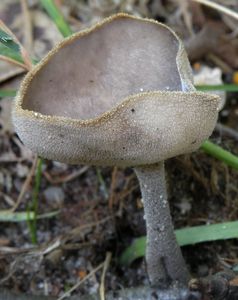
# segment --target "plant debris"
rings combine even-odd
[[[145,235],[145,226],[143,218],[143,207],[138,183],[132,169],[97,168],[89,166],[71,166],[51,161],[44,161],[39,197],[38,210],[39,215],[59,210],[59,214],[53,217],[37,220],[38,245],[32,245],[27,222],[11,223],[1,223],[0,238],[0,274],[1,288],[29,295],[39,295],[61,297],[81,280],[88,278],[71,295],[78,297],[97,292],[103,281],[103,293],[149,284],[143,259],[138,259],[129,267],[121,267],[118,262],[121,254],[132,242],[134,238]],[[234,83],[235,77],[238,67],[238,42],[237,21],[229,18],[221,12],[191,1],[187,6],[182,1],[168,0],[137,1],[95,0],[89,1],[64,0],[56,2],[74,32],[78,31],[109,15],[121,11],[144,17],[154,18],[173,27],[184,40],[195,70],[197,64],[220,70],[224,84]],[[238,220],[238,173],[221,162],[207,155],[202,150],[192,154],[169,160],[167,164],[167,180],[169,191],[169,198],[175,229],[179,228]],[[26,212],[32,200],[34,185],[34,154],[24,147],[15,134],[11,123],[10,110],[13,97],[0,99],[0,211]],[[28,6],[22,9],[21,3],[26,1],[2,0],[0,6],[0,17],[19,39],[26,49],[30,49],[31,57],[39,60],[62,38],[56,27],[37,1],[27,1]],[[194,278],[205,277],[215,273],[229,269],[238,272],[238,239],[189,245],[182,248],[186,262]],[[238,107],[237,92],[227,92],[225,106],[220,114],[219,123],[211,140],[238,156]],[[0,59],[0,88],[4,90],[17,89],[22,78],[24,70]],[[237,1],[230,1],[224,4],[234,11],[238,11]],[[207,282],[194,281],[192,287],[208,288]],[[230,292],[237,286],[237,277],[229,281]],[[111,255],[110,264],[103,268],[108,251]],[[102,266],[97,272],[93,272],[97,266]],[[223,5],[224,1],[215,1]]]

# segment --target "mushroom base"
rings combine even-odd
[[[168,203],[167,198],[166,186],[164,168],[164,162],[160,162],[160,163],[153,165],[137,167],[134,169],[139,180],[144,206],[147,234],[146,258],[147,270],[150,282],[152,286],[164,288],[168,287],[171,283],[176,281],[182,284],[187,284],[189,280],[189,274],[182,256],[181,250],[176,240]]]

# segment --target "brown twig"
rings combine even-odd
[[[31,169],[22,187],[19,195],[15,204],[10,210],[12,212],[13,212],[17,209],[21,202],[27,190],[34,175],[36,169],[37,161],[37,157],[35,157],[33,161]]]

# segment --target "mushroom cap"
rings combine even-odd
[[[171,29],[164,25],[152,20],[138,18],[123,14],[118,14],[104,20],[93,27],[75,34],[61,42],[38,64],[28,73],[23,81],[15,101],[13,112],[13,118],[16,130],[22,141],[37,154],[45,158],[73,164],[81,163],[99,165],[138,166],[136,165],[152,164],[171,157],[196,150],[211,133],[215,125],[218,113],[219,97],[195,91],[192,82],[192,74],[188,60],[181,41]]]

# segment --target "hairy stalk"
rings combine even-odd
[[[187,284],[189,279],[189,274],[188,272],[178,244],[175,237],[169,206],[167,199],[166,186],[164,170],[164,163],[163,162],[150,166],[135,167],[135,171],[139,180],[143,200],[147,232],[147,239],[146,256],[147,270],[149,277],[152,286],[161,287],[166,287],[175,281],[179,281],[182,284]]]

